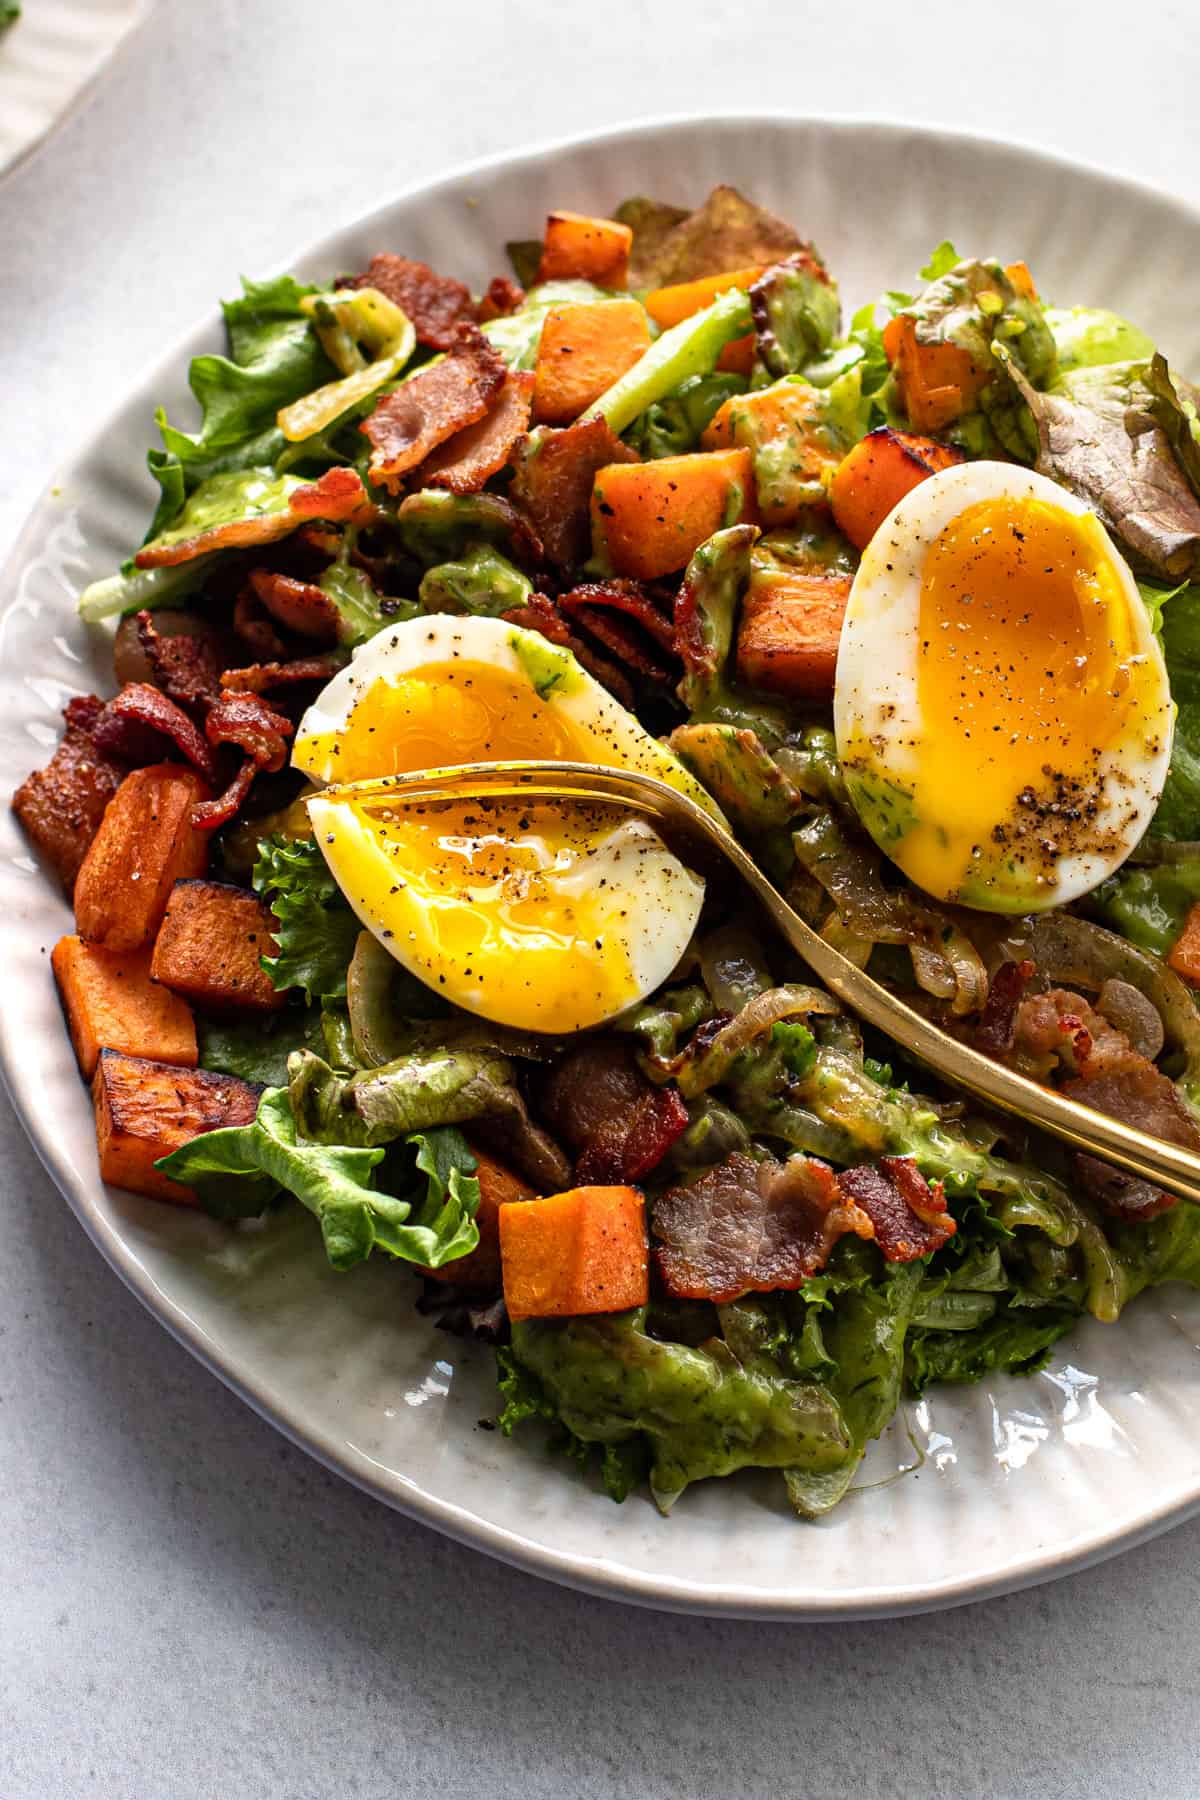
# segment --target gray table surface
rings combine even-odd
[[[1097,1569],[1039,1590],[937,1616],[862,1626],[788,1628],[655,1616],[540,1584],[388,1513],[289,1446],[171,1342],[90,1248],[0,1099],[0,1800],[370,1796],[827,1796],[1190,1796],[1200,1792],[1194,1746],[1200,1521]],[[243,268],[266,268],[382,196],[467,158],[659,111],[776,109],[909,117],[1035,141],[1200,199],[1195,120],[1200,21],[1192,4],[1010,0],[1006,8],[903,8],[866,0],[839,9],[615,0],[591,8],[539,0],[418,8],[391,0],[163,0],[82,111],[0,187],[0,555],[61,455]]]

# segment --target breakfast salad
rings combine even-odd
[[[1040,287],[1027,265],[939,246],[912,285],[844,317],[834,273],[793,227],[726,186],[694,210],[638,197],[603,218],[558,211],[483,293],[391,249],[326,284],[270,279],[224,305],[229,352],[192,361],[198,429],[159,418],[158,503],[142,547],[80,597],[83,620],[111,632],[116,693],[73,697],[58,750],[14,795],[16,817],[75,905],[51,962],[81,1073],[93,1094],[101,1174],[113,1186],[237,1224],[299,1202],[338,1270],[381,1255],[407,1263],[417,1307],[495,1351],[504,1432],[533,1420],[617,1499],[644,1484],[664,1511],[694,1480],[776,1468],[799,1515],[833,1508],[906,1392],[1038,1368],[1084,1315],[1111,1322],[1148,1285],[1200,1279],[1200,1213],[1166,1193],[964,1102],[823,992],[736,885],[698,871],[642,817],[596,801],[405,796],[384,778],[475,761],[571,761],[656,775],[728,826],[801,916],[848,957],[962,1041],[1028,1076],[1181,1146],[1200,1150],[1200,400],[1135,323]]]

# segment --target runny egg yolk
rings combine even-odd
[[[674,859],[649,826],[606,809],[500,800],[400,804],[330,795],[309,802],[313,825],[333,874],[356,912],[413,973],[458,1006],[517,1027],[558,1034],[583,1029],[619,1014],[670,972],[698,917],[703,885]]]
[[[916,748],[912,827],[904,838],[902,862],[907,874],[934,894],[951,895],[968,887],[972,873],[1008,852],[1032,881],[1051,878],[1057,858],[1098,847],[1091,832],[1100,777],[1116,751],[1161,711],[1160,684],[1135,638],[1128,591],[1113,563],[1112,550],[1095,518],[1030,497],[997,496],[971,504],[952,518],[927,549],[920,590],[917,690],[922,736]]]
[[[330,754],[338,783],[460,763],[519,759],[619,761],[615,748],[607,757],[603,729],[585,732],[521,675],[479,661],[459,659],[430,663],[413,672],[372,682],[355,701],[340,731],[307,739],[303,749],[313,761]]]

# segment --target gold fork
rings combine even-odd
[[[864,972],[801,919],[737,841],[720,823],[687,795],[655,777],[628,769],[570,762],[512,761],[458,765],[328,787],[323,793],[375,809],[422,799],[519,797],[617,805],[650,818],[684,856],[707,860],[715,852],[734,868],[754,894],[783,936],[837,1000],[892,1038],[950,1084],[989,1105],[1016,1116],[1080,1150],[1194,1202],[1200,1202],[1200,1156],[1075,1101],[1014,1072],[947,1034]]]

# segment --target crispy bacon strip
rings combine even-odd
[[[841,1172],[837,1178],[840,1189],[870,1218],[879,1247],[887,1261],[904,1262],[915,1260],[941,1247],[957,1230],[956,1222],[946,1208],[942,1183],[927,1183],[911,1157],[882,1157],[877,1165],[863,1165]]]
[[[560,568],[572,568],[585,560],[590,543],[590,502],[595,473],[604,466],[641,459],[614,434],[603,419],[591,418],[561,429],[542,427],[515,447],[511,497],[529,516],[542,539],[548,559]]]
[[[221,682],[222,689],[255,694],[261,694],[279,688],[310,682],[326,682],[343,667],[347,659],[345,653],[329,651],[322,654],[286,661],[273,660],[223,672]]]
[[[650,679],[663,684],[673,683],[678,677],[678,666],[657,653],[660,649],[673,650],[673,626],[658,610],[650,596],[636,582],[616,580],[583,584],[558,597],[556,605],[562,613],[584,627],[607,650],[611,652],[621,666],[633,668]],[[650,648],[632,621],[637,621],[651,640]]]
[[[1011,1051],[1014,1042],[1018,1012],[1028,984],[1035,972],[1035,965],[1029,958],[1019,962],[1007,961],[1001,964],[992,977],[987,997],[974,1036],[978,1048],[986,1054],[1002,1060]]]
[[[477,342],[457,345],[445,358],[416,373],[381,401],[360,427],[373,447],[369,467],[372,481],[387,486],[392,493],[399,493],[406,476],[448,439],[485,416],[503,386],[506,372],[504,363],[472,326]]]
[[[669,611],[665,614],[654,598],[641,583],[624,578],[579,584],[559,597],[558,604],[565,613],[572,614],[583,608],[606,608],[625,614],[636,621],[663,651],[674,654],[676,647],[674,621]]]
[[[104,702],[95,696],[82,696],[70,701],[64,711],[67,731],[46,768],[31,773],[13,794],[12,808],[32,844],[52,866],[70,896],[78,871],[125,771],[96,747],[91,731],[104,709]]]
[[[599,608],[582,605],[575,607],[573,616],[578,624],[586,628],[623,666],[633,669],[650,680],[664,686],[672,685],[679,672],[647,647],[634,628],[625,620]]]
[[[233,630],[240,642],[245,645],[258,662],[269,662],[286,658],[286,647],[270,619],[263,611],[252,589],[246,587],[238,594],[233,611]]]
[[[340,614],[334,600],[318,586],[266,569],[256,569],[250,573],[250,584],[259,602],[274,620],[301,636],[327,642],[336,641]]]
[[[1170,1078],[1081,994],[1058,988],[1022,1000],[1017,1010],[1013,1043],[1008,1061],[1043,1082],[1058,1074],[1062,1091],[1082,1103],[1181,1146],[1200,1151],[1200,1127]],[[1082,1186],[1116,1216],[1143,1220],[1176,1204],[1176,1197],[1085,1154],[1072,1159]]]
[[[514,312],[524,304],[526,296],[524,288],[507,276],[500,275],[492,279],[485,294],[475,306],[476,321],[481,325]]]
[[[374,287],[395,303],[410,319],[419,343],[438,350],[449,349],[457,340],[457,331],[462,322],[471,319],[473,310],[470,292],[461,282],[438,274],[427,264],[392,253],[381,253],[373,257],[366,270],[346,284],[353,288]]]
[[[483,419],[459,432],[433,453],[418,470],[415,480],[420,487],[443,487],[456,494],[468,494],[480,491],[489,479],[505,466],[515,444],[528,430],[534,379],[533,373],[509,372],[494,407]]]
[[[295,728],[292,721],[256,694],[226,690],[208,715],[205,728],[208,739],[214,745],[233,744],[240,748],[262,769],[275,773],[284,766],[288,752],[286,740],[292,736]]]
[[[216,764],[210,744],[191,718],[168,696],[149,683],[127,683],[106,706],[91,730],[95,745],[103,754],[140,767],[163,758],[163,737],[211,783],[217,779]]]
[[[1061,1090],[1070,1097],[1182,1147],[1200,1151],[1200,1130],[1170,1079],[1145,1057],[1117,1072],[1088,1075],[1066,1082]],[[1083,1186],[1117,1217],[1147,1219],[1178,1204],[1177,1197],[1092,1157],[1078,1154],[1073,1160]]]
[[[796,1289],[823,1267],[836,1241],[849,1231],[867,1239],[875,1234],[870,1218],[843,1190],[829,1165],[801,1154],[792,1155],[785,1164],[737,1152],[690,1181],[667,1190],[654,1201],[652,1215],[657,1267],[669,1294],[723,1303],[745,1293]]]
[[[198,624],[196,631],[174,636],[160,635],[153,612],[144,610],[136,615],[138,641],[149,665],[154,683],[173,701],[186,709],[202,711],[219,695],[222,663],[221,644],[216,633]]]
[[[284,509],[203,529],[190,538],[168,543],[152,542],[138,551],[133,561],[138,568],[175,566],[220,549],[245,548],[270,544],[290,535],[305,519],[342,520],[368,519],[375,512],[356,470],[338,467],[327,471],[317,481],[293,490]]]
[[[288,755],[287,739],[295,732],[293,722],[256,694],[226,690],[209,714],[204,728],[212,745],[235,745],[245,752],[244,762],[225,791],[214,800],[199,803],[192,811],[192,825],[199,830],[211,830],[227,823],[242,805],[259,770],[275,772],[283,767]]]
[[[502,616],[506,622],[538,632],[552,642],[571,650],[581,664],[627,708],[633,705],[633,689],[621,668],[571,631],[551,600],[543,594],[534,593],[526,605],[508,610]]]
[[[688,1124],[687,1109],[674,1085],[656,1088],[643,1076],[629,1048],[623,1043],[596,1041],[568,1055],[549,1072],[543,1090],[543,1111],[548,1125],[576,1154],[576,1179],[582,1183],[628,1183],[638,1181],[655,1167]]]
[[[247,796],[258,772],[258,766],[252,758],[246,758],[222,794],[212,800],[198,803],[192,808],[191,823],[196,830],[215,830],[227,824],[236,816]]]

